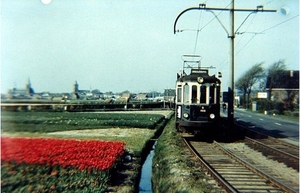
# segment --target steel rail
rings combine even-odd
[[[299,146],[286,142],[283,141],[279,139],[277,139],[271,136],[268,136],[269,139],[275,141],[277,143],[279,143],[285,146],[287,146],[294,149],[299,151]]]
[[[184,142],[190,151],[190,152],[194,154],[199,161],[200,161],[201,165],[205,167],[210,175],[218,182],[220,186],[226,190],[228,192],[234,193],[238,193],[239,191],[237,190],[230,184],[219,174],[205,161],[202,157],[191,145],[185,138],[186,137],[182,137]]]
[[[262,177],[267,179],[278,187],[282,189],[286,192],[291,193],[295,193],[299,191],[290,186],[279,180],[274,178],[268,174],[260,170],[250,163],[234,154],[233,152],[225,148],[219,143],[215,141],[214,140],[214,144],[218,146],[221,151],[222,151],[229,156],[237,161],[241,164],[248,168],[250,170],[256,173]]]
[[[238,127],[246,130],[250,132],[252,132],[265,137],[277,142],[283,144],[283,145],[291,147],[291,148],[299,150],[299,146],[297,145],[292,144],[281,140],[273,137],[265,133],[260,132],[253,129],[248,126],[248,127],[245,126],[240,124],[237,122],[233,123]]]
[[[244,138],[252,143],[257,144],[264,147],[265,148],[269,149],[275,152],[277,152],[284,155],[285,156],[289,157],[298,161],[299,163],[299,157],[296,156],[286,152],[279,149],[277,149],[261,142],[251,138],[247,137]]]
[[[252,132],[254,134],[258,134],[258,135],[271,140],[282,145],[289,147],[294,150],[298,152],[297,157],[298,155],[298,161],[299,159],[299,145],[297,145],[290,143],[287,142],[273,137],[265,133],[260,132],[245,126],[237,123],[238,122],[233,123],[238,127],[246,130],[247,134],[248,132]],[[248,133],[247,135],[249,136]],[[293,155],[292,153],[291,155]]]
[[[253,148],[266,153],[269,155],[271,155],[272,159],[284,164],[289,167],[293,168],[299,172],[299,150],[297,149],[293,149],[294,145],[291,146],[290,144],[284,143],[280,140],[273,139],[268,137],[269,138],[263,139],[254,139],[247,137],[245,137],[245,141],[248,146],[254,146]]]

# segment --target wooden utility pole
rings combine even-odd
[[[231,8],[206,7],[206,4],[201,4],[200,3],[198,7],[191,7],[184,10],[178,15],[174,23],[174,35],[177,31],[176,30],[176,26],[177,22],[181,15],[188,11],[195,10],[205,10],[213,13],[224,29],[230,39],[229,54],[229,77],[228,98],[228,118],[229,124],[233,124],[234,118],[234,72],[235,60],[234,55],[235,57],[235,52],[234,48],[235,44],[234,41],[236,32],[235,29],[235,13],[236,11],[241,12],[250,12],[250,14],[260,12],[275,12],[278,10],[274,9],[264,9],[262,5],[257,6],[256,9],[240,8],[235,8],[235,2],[236,1],[232,0]],[[220,20],[217,16],[213,11],[229,11],[230,13],[230,30],[228,31],[221,22]]]

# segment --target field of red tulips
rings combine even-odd
[[[2,191],[20,191],[18,187],[24,188],[24,186],[17,186],[18,183],[11,184],[10,180],[14,180],[11,178],[18,177],[15,180],[20,181],[19,184],[26,184],[27,190],[34,191],[41,191],[41,186],[43,190],[56,191],[66,190],[70,191],[75,187],[78,191],[78,188],[92,190],[91,186],[98,188],[101,183],[109,178],[104,176],[115,166],[118,159],[123,155],[125,142],[109,141],[83,140],[60,139],[38,138],[17,138],[1,137],[1,160],[2,178],[1,185]],[[41,179],[45,181],[49,181],[51,177],[61,178],[49,184],[39,184]],[[74,182],[70,182],[70,171],[73,176]],[[76,182],[76,175],[80,176],[80,182]],[[35,175],[41,175],[37,179],[38,181],[33,180]],[[85,178],[82,178],[83,173],[88,174]],[[81,181],[85,179],[84,183]]]
[[[132,192],[136,191],[141,169],[141,160],[142,152],[146,146],[147,142],[156,132],[164,127],[166,115],[158,112],[105,112],[91,113],[73,112],[75,113],[57,112],[23,111],[13,112],[3,111],[1,114],[1,129],[2,133],[1,144],[1,192],[120,192]],[[49,136],[54,136],[59,138],[49,138]],[[165,112],[169,115],[172,111]],[[131,155],[130,156],[129,162],[127,154]],[[97,139],[106,140],[101,142]],[[126,166],[130,163],[130,167]]]

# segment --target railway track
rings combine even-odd
[[[275,160],[288,166],[298,171],[299,173],[299,147],[279,140],[271,137],[269,137],[261,139],[254,139],[247,137],[245,137],[245,139],[244,143],[251,148],[258,151],[262,152],[262,154],[271,159]]]
[[[299,192],[298,185],[289,183],[280,177],[274,176],[267,171],[263,167],[259,167],[255,164],[251,163],[241,154],[232,151],[225,147],[225,145],[215,141],[211,142],[195,141],[190,138],[182,137],[189,148],[197,157],[202,164],[206,171],[217,181],[218,185],[225,189],[228,192]]]

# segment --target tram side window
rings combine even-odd
[[[178,88],[177,91],[177,102],[182,102],[182,88]]]
[[[191,97],[192,103],[197,103],[197,87],[198,86],[194,85],[192,87],[192,99]]]
[[[210,87],[210,94],[209,92],[210,96],[210,104],[215,103],[215,86],[213,85],[211,86]]]
[[[216,103],[219,104],[220,102],[220,86],[218,86],[220,85],[216,86],[216,95],[215,93],[216,97]]]
[[[206,86],[204,85],[200,87],[200,103],[206,103],[207,99],[206,101]]]
[[[189,101],[189,86],[188,85],[184,85],[183,90],[183,99],[184,103],[189,103],[190,99]]]

